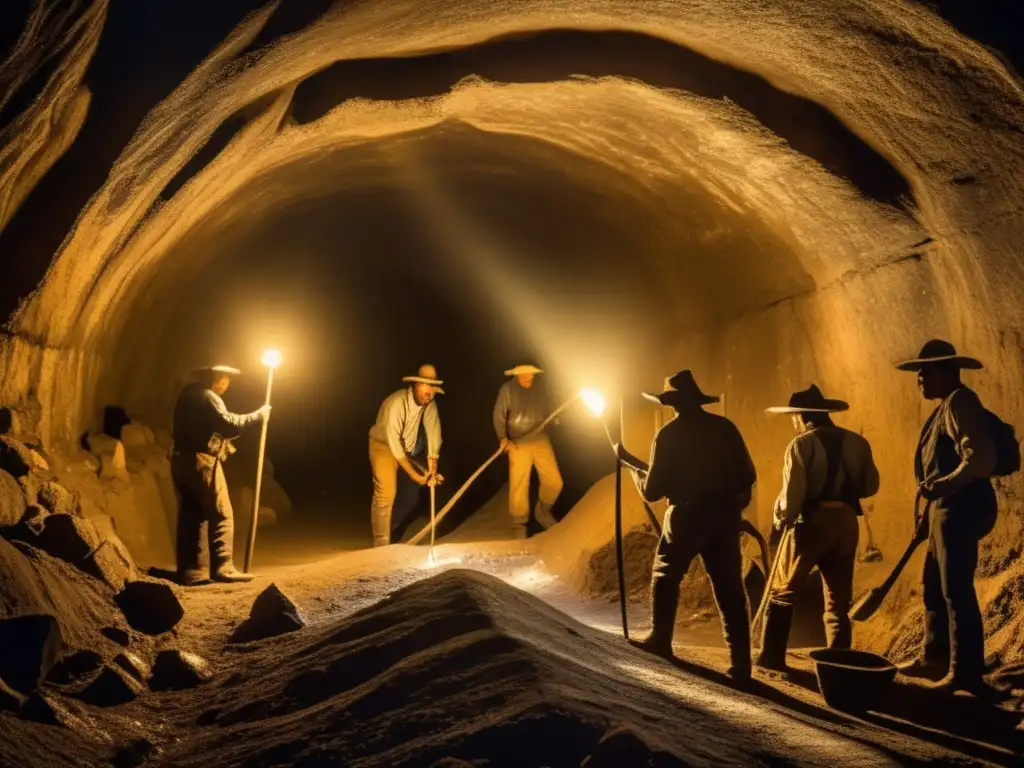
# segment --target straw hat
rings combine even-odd
[[[833,413],[849,410],[849,404],[842,400],[825,398],[819,388],[812,384],[809,388],[792,394],[788,405],[767,408],[766,412],[776,414],[816,413]]]
[[[720,397],[703,393],[697,384],[690,370],[682,370],[668,379],[668,386],[662,393],[651,393],[643,392],[642,396],[648,400],[663,405],[687,404],[704,405],[719,402]]]
[[[916,358],[902,361],[896,364],[897,369],[905,371],[918,371],[929,364],[945,363],[959,368],[976,370],[983,368],[982,363],[974,358],[958,355],[954,346],[949,341],[933,339],[926,342]]]
[[[192,371],[192,374],[197,376],[208,373],[214,373],[235,376],[242,374],[239,369],[230,366],[222,365],[213,365],[198,368]]]
[[[533,374],[531,375],[541,374],[545,371],[533,365],[527,364],[522,365],[518,365],[508,370],[504,371],[504,376],[515,376]]]
[[[446,394],[441,387],[443,381],[438,379],[436,370],[434,366],[429,364],[425,364],[420,366],[416,375],[403,377],[402,381],[410,383],[421,383],[431,385],[437,393]]]

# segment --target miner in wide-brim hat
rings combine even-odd
[[[749,503],[757,474],[740,431],[727,418],[705,411],[702,406],[720,401],[718,397],[702,392],[689,369],[672,375],[662,393],[643,393],[647,400],[674,408],[677,416],[659,429],[654,439],[649,470],[643,485],[645,499],[651,503],[666,497],[669,501],[654,563],[651,584],[652,629],[647,637],[633,642],[639,648],[663,656],[672,656],[672,643],[681,582],[694,558],[700,556],[710,579],[722,619],[723,632],[731,663],[728,674],[742,684],[751,678],[751,655],[746,596],[743,585],[740,541],[742,512]],[[616,450],[622,460],[635,466],[620,444]]]
[[[996,470],[997,448],[989,415],[976,393],[961,381],[961,369],[980,370],[983,364],[973,358],[959,354],[952,343],[937,338],[927,341],[915,356],[895,364],[897,369],[917,373],[917,381],[923,397],[938,403],[922,428],[915,457],[915,475],[922,496],[930,502],[927,524],[928,544],[923,575],[924,635],[919,657],[900,668],[904,675],[933,679],[943,689],[985,694],[991,691],[983,680],[985,666],[983,623],[974,584],[980,540],[992,530],[997,516],[997,504],[990,478]]]
[[[403,377],[402,381],[409,385],[394,392],[385,399],[379,409],[376,421],[369,433],[369,454],[374,490],[371,505],[371,518],[374,546],[385,546],[390,543],[399,482],[398,468],[416,485],[402,487],[411,489],[409,493],[403,493],[397,523],[415,508],[419,495],[419,488],[430,483],[440,483],[443,479],[437,468],[442,441],[440,420],[435,399],[436,394],[444,394],[443,383],[433,365],[425,364],[420,366],[416,374]],[[422,467],[416,460],[426,450],[427,468]]]
[[[551,511],[563,488],[563,481],[551,441],[544,429],[537,431],[549,412],[550,406],[546,394],[535,382],[537,376],[544,372],[533,364],[519,364],[503,373],[511,379],[499,388],[493,411],[493,425],[501,449],[507,453],[509,464],[509,510],[514,538],[525,538],[530,515],[529,490],[532,472],[536,470],[539,481],[538,499],[534,509],[534,519],[545,531],[557,522]]]
[[[248,426],[270,417],[270,405],[248,414],[236,414],[229,411],[222,399],[234,376],[241,374],[237,368],[224,365],[209,365],[192,371],[195,381],[187,385],[179,395],[173,415],[173,449],[171,459],[172,476],[179,502],[176,542],[177,571],[179,582],[186,586],[202,582],[204,578],[201,556],[203,528],[207,529],[210,579],[222,582],[251,581],[251,575],[238,571],[233,562],[234,523],[232,506],[222,464],[234,451],[231,441],[240,436]]]
[[[773,583],[767,585],[769,594],[758,666],[778,670],[786,669],[786,652],[796,597],[804,587],[815,566],[822,575],[825,608],[824,619],[826,643],[829,648],[851,648],[852,636],[850,612],[859,532],[857,517],[862,514],[860,500],[876,494],[879,487],[879,476],[868,441],[860,435],[835,425],[830,415],[850,409],[845,401],[826,397],[814,384],[791,395],[786,405],[766,408],[768,414],[790,414],[796,434],[786,448],[783,465],[782,487],[773,509],[775,529],[782,531]]]

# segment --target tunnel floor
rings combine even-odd
[[[606,673],[658,694],[666,708],[659,717],[678,707],[681,745],[696,738],[683,727],[689,712],[712,713],[726,725],[751,732],[750,750],[756,754],[754,734],[773,734],[773,758],[766,755],[764,765],[821,765],[826,753],[839,765],[988,764],[1013,766],[1015,743],[1000,731],[1006,721],[991,717],[989,707],[969,697],[938,700],[918,685],[900,684],[885,711],[854,717],[831,710],[822,702],[807,649],[791,652],[792,673],[786,677],[758,670],[749,692],[733,689],[724,673],[729,664],[716,619],[684,617],[676,633],[676,663],[670,664],[634,650],[622,641],[617,601],[582,598],[545,567],[535,537],[527,542],[497,541],[437,545],[433,564],[426,548],[397,545],[381,549],[358,549],[301,563],[266,565],[251,585],[208,585],[184,591],[183,602],[186,618],[178,628],[179,643],[195,648],[215,663],[226,652],[224,640],[238,622],[244,619],[255,595],[274,582],[300,605],[314,627],[325,627],[377,605],[386,605],[406,588],[447,574],[473,572],[487,574],[540,599],[573,620],[598,631],[610,644],[607,658],[595,657],[585,638],[579,640],[578,653]],[[200,713],[181,711],[200,705],[187,699],[167,704],[172,710],[155,716],[192,720]],[[646,605],[634,602],[629,607],[632,636],[647,630]],[[718,748],[713,734],[705,746],[711,764],[733,764]],[[545,626],[521,626],[522,633],[543,647]],[[285,557],[271,539],[262,551],[268,563]],[[191,736],[184,732],[178,754],[184,745]],[[562,731],[559,738],[571,738],[571,731]],[[352,764],[377,765],[371,760]],[[507,611],[516,620],[514,606]]]

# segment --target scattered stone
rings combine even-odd
[[[130,635],[126,630],[115,627],[104,627],[101,631],[104,636],[122,647],[128,647],[130,642]]]
[[[160,429],[155,431],[154,436],[156,445],[162,448],[169,449],[173,446],[173,436],[169,431]]]
[[[116,525],[114,520],[110,515],[101,514],[90,514],[89,518],[95,527],[98,535],[101,541],[112,538],[119,538],[116,531]]]
[[[66,488],[55,481],[50,480],[41,486],[38,492],[38,504],[53,514],[67,514],[72,515],[77,514],[80,508],[77,496]]]
[[[128,479],[126,457],[124,445],[121,441],[104,434],[88,435],[87,442],[90,451],[100,462],[100,477]]]
[[[43,507],[35,504],[28,506],[25,511],[19,524],[34,537],[39,537],[46,526],[46,518],[50,515]]]
[[[16,526],[22,518],[26,505],[25,495],[17,479],[6,471],[0,469],[0,528],[7,528]]]
[[[142,684],[151,676],[152,671],[149,665],[144,662],[139,656],[129,651],[125,651],[114,658],[114,663]]]
[[[181,690],[195,687],[209,681],[213,676],[213,671],[209,664],[198,655],[177,650],[164,650],[157,655],[150,680],[150,688],[155,691]]]
[[[52,514],[46,518],[42,533],[38,540],[38,546],[49,554],[72,564],[79,565],[99,546],[100,541],[94,524],[88,519],[66,514]]]
[[[145,427],[137,422],[133,422],[123,426],[120,433],[121,442],[125,448],[140,447],[149,444]]]
[[[57,661],[63,649],[63,639],[57,620],[52,616],[38,614],[0,620],[0,678],[12,688],[24,694],[32,693]]]
[[[123,542],[116,538],[108,538],[100,543],[98,547],[86,557],[81,566],[82,570],[102,581],[116,591],[122,590],[127,582],[137,578],[138,574],[130,555]]]
[[[648,766],[652,768],[686,768],[687,764],[670,753],[654,749],[635,733],[627,729],[620,728],[607,732],[599,742],[593,753],[581,763],[581,768],[619,768],[623,766]]]
[[[79,698],[87,703],[101,707],[109,707],[124,704],[134,700],[142,690],[141,683],[117,665],[104,665],[103,669],[87,688],[79,694]]]
[[[283,593],[275,584],[271,584],[254,600],[249,617],[240,624],[231,635],[230,643],[245,643],[293,632],[308,626],[308,621],[294,602]]]
[[[131,628],[148,635],[158,635],[171,630],[183,617],[184,611],[174,592],[168,584],[154,581],[135,581],[126,584],[123,590],[115,596],[115,600]]]
[[[1,678],[0,680],[0,711],[18,711],[26,701],[26,696],[8,686]]]
[[[48,693],[37,692],[29,696],[21,710],[21,715],[25,718],[42,724],[63,726],[82,734],[86,733],[90,727],[89,723],[82,719],[79,712],[74,711],[67,703]]]
[[[49,463],[40,452],[33,448],[29,447],[28,449],[32,464],[33,469],[48,473],[50,469]]]
[[[0,468],[15,478],[19,478],[29,473],[34,465],[34,461],[31,455],[31,450],[21,442],[3,435],[0,439]]]
[[[111,761],[112,768],[138,768],[144,764],[159,753],[159,749],[149,739],[141,738],[121,746]]]
[[[93,675],[103,666],[103,659],[101,655],[91,650],[80,650],[73,653],[63,655],[50,670],[46,678],[48,682],[60,685],[68,685],[81,682]]]
[[[84,467],[91,472],[97,472],[100,470],[101,464],[99,459],[91,453],[83,453],[81,456],[81,460]]]
[[[18,478],[18,482],[23,492],[27,504],[37,504],[40,490],[47,480],[46,476],[37,472],[30,472]]]

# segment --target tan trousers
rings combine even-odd
[[[211,575],[232,564],[234,528],[232,506],[221,462],[213,456],[205,453],[175,453],[172,458],[172,476],[179,499],[179,511],[177,529],[177,564],[179,575],[198,574],[201,568],[201,556],[203,528],[207,527]]]
[[[852,631],[848,614],[851,606],[853,586],[853,576],[859,537],[858,522],[853,508],[840,502],[824,502],[813,511],[805,522],[795,525],[791,533],[785,534],[781,540],[778,554],[779,564],[771,589],[770,601],[778,606],[794,607],[796,595],[806,583],[814,567],[818,567],[822,577],[825,607],[824,621],[827,644],[831,648],[850,648]]]
[[[398,460],[393,456],[387,444],[370,438],[369,443],[369,457],[373,478],[373,495],[371,505],[371,519],[374,546],[386,546],[390,543],[392,510],[396,496],[399,466]]]
[[[555,502],[563,489],[563,481],[550,440],[543,432],[540,436],[526,441],[515,442],[515,446],[508,451],[509,463],[509,511],[514,525],[524,525],[528,522],[530,514],[529,503],[529,487],[531,470],[536,469],[540,482],[538,506],[543,505],[546,512]]]

